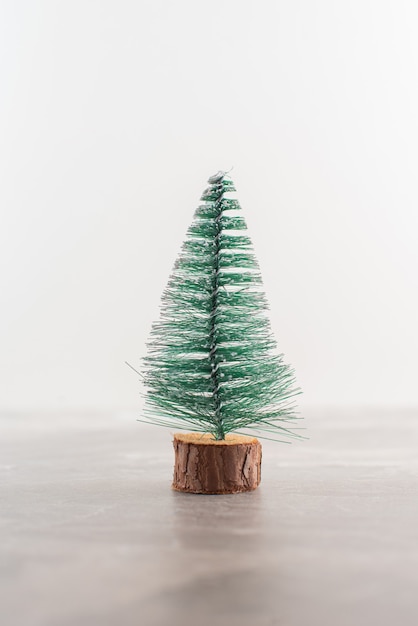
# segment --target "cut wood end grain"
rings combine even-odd
[[[212,434],[204,433],[174,433],[174,439],[186,443],[192,443],[196,445],[229,445],[244,444],[259,443],[257,438],[248,436],[232,434],[226,434],[225,439],[223,440],[216,440]]]

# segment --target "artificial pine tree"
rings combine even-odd
[[[199,433],[186,435],[176,434],[174,440],[176,462],[173,487],[180,490],[203,493],[231,493],[255,488],[260,480],[261,447],[257,439],[240,435],[244,429],[255,429],[265,432],[269,438],[296,436],[289,426],[296,418],[293,407],[293,397],[300,392],[294,386],[294,373],[278,353],[267,315],[267,304],[258,265],[238,201],[230,195],[236,191],[233,183],[223,171],[209,178],[209,186],[204,192],[162,298],[160,320],[153,324],[143,369],[144,384],[147,388],[144,421]]]

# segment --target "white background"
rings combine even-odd
[[[218,170],[234,167],[232,173],[263,273],[275,334],[288,362],[293,364],[304,393],[301,406],[418,404],[417,365],[418,343],[417,326],[418,76],[417,11],[415,2],[375,0],[202,1],[2,0],[0,11],[1,116],[0,259],[0,408],[13,410],[69,408],[140,408],[139,382],[123,361],[138,365],[152,321],[157,317],[160,297],[207,178]]]

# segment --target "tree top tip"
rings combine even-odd
[[[223,180],[223,179],[226,174],[226,172],[222,171],[218,171],[218,172],[209,178],[208,181],[209,184],[215,184]]]

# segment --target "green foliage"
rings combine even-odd
[[[294,388],[294,372],[276,351],[276,345],[266,313],[268,306],[261,288],[262,283],[251,240],[245,233],[247,227],[238,202],[228,195],[236,190],[231,180],[221,172],[209,179],[209,186],[204,192],[162,298],[160,320],[153,325],[143,368],[146,391],[146,421],[175,428],[212,433],[216,439],[224,439],[226,433],[251,428],[278,435],[296,436],[288,426],[295,418],[292,398],[300,392]]]

